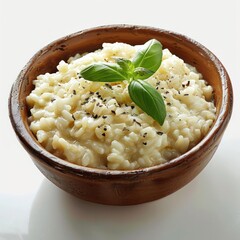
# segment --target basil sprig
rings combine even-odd
[[[152,86],[148,83],[144,81],[155,73],[159,68],[161,64],[162,60],[162,46],[160,42],[154,39],[150,40],[140,47],[132,61],[126,59],[120,58],[116,58],[116,63],[97,63],[90,65],[82,70],[80,74],[83,78],[90,81],[101,82],[118,82],[126,80],[129,82],[128,89],[129,95],[133,102],[145,112],[149,115],[161,125],[163,125],[166,115],[166,109],[163,98],[159,92]]]

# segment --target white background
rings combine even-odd
[[[1,72],[0,86],[1,92],[0,113],[0,240],[63,240],[70,239],[92,240],[96,239],[112,240],[127,239],[139,240],[154,239],[215,240],[235,240],[240,239],[240,114],[239,56],[240,52],[239,46],[240,40],[239,34],[240,20],[238,16],[240,9],[237,0],[219,1],[195,1],[191,0],[171,1],[148,0],[139,1],[122,0],[76,1],[71,0],[61,1],[40,0],[36,1],[25,1],[0,0],[0,48],[0,68]],[[125,207],[104,206],[83,201],[69,195],[56,187],[42,176],[16,138],[9,121],[7,102],[10,88],[21,69],[35,52],[50,42],[58,38],[83,29],[95,26],[119,23],[133,24],[151,26],[172,30],[186,35],[198,41],[215,53],[225,66],[232,80],[235,96],[233,116],[216,153],[206,168],[189,184],[175,193],[163,199],[150,203],[135,206]]]

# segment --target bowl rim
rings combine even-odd
[[[209,141],[215,138],[218,131],[226,126],[231,117],[233,102],[233,94],[231,82],[227,72],[223,65],[220,61],[211,51],[201,44],[185,35],[176,32],[154,27],[137,25],[119,24],[115,24],[111,25],[106,25],[89,28],[67,35],[49,43],[34,54],[21,71],[13,84],[10,92],[8,105],[9,111],[9,115],[12,125],[17,136],[25,149],[27,149],[32,156],[38,157],[44,165],[46,164],[53,168],[62,172],[84,177],[102,179],[116,178],[122,180],[127,179],[131,176],[140,177],[143,175],[148,175],[154,173],[166,171],[176,167],[181,164],[185,164],[190,161],[185,159],[186,157],[190,158]],[[207,135],[196,145],[188,151],[180,156],[170,161],[163,164],[150,167],[132,170],[114,170],[93,168],[81,166],[67,161],[57,157],[46,150],[38,143],[33,134],[29,134],[25,125],[21,117],[21,109],[22,107],[19,101],[19,95],[18,90],[21,86],[25,74],[31,65],[42,53],[47,51],[51,47],[60,42],[64,42],[64,40],[75,37],[79,35],[91,32],[103,30],[122,29],[150,30],[161,33],[165,33],[184,40],[195,45],[205,53],[214,64],[221,78],[222,84],[222,101],[220,110],[216,120]]]

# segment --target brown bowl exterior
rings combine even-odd
[[[188,183],[205,167],[212,157],[220,142],[225,129],[231,117],[233,100],[232,89],[231,83],[228,75],[222,64],[210,51],[200,44],[182,35],[164,30],[150,27],[123,25],[111,25],[86,30],[78,32],[60,39],[48,45],[35,54],[21,72],[13,85],[9,99],[9,114],[14,129],[21,143],[30,155],[34,163],[45,176],[56,185],[62,189],[82,199],[103,204],[120,205],[126,205],[137,204],[152,201],[168,195],[179,189]],[[143,169],[127,171],[112,171],[89,168],[78,166],[58,158],[49,153],[39,144],[29,128],[28,119],[28,109],[26,103],[26,97],[33,88],[32,81],[40,74],[56,71],[56,67],[60,60],[66,60],[77,53],[89,52],[101,48],[103,42],[123,42],[131,44],[142,44],[152,38],[159,40],[163,45],[164,48],[169,48],[170,51],[180,57],[186,62],[196,67],[203,75],[206,80],[213,86],[215,94],[215,102],[217,109],[217,118],[212,128],[205,138],[197,145],[189,151],[181,156],[165,164]]]

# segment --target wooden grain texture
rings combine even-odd
[[[185,36],[175,33],[160,29],[140,26],[120,25],[113,25],[94,28],[78,32],[55,41],[42,49],[34,55],[21,72],[13,85],[9,98],[9,116],[17,136],[23,146],[30,155],[34,163],[45,176],[57,186],[66,191],[82,199],[103,204],[120,205],[125,205],[138,204],[155,200],[171,194],[191,181],[205,167],[212,157],[218,146],[232,114],[233,95],[231,83],[228,75],[224,67],[214,54],[197,42]],[[202,73],[204,78],[213,86],[215,102],[217,109],[217,118],[212,128],[205,138],[197,145],[189,151],[181,156],[165,164],[143,169],[127,171],[116,171],[104,170],[82,167],[68,162],[58,158],[49,153],[39,144],[34,136],[29,129],[28,118],[29,111],[26,104],[26,97],[33,88],[32,81],[40,74],[48,72],[55,72],[58,64],[60,60],[66,60],[77,53],[81,53],[93,51],[100,48],[103,42],[125,42],[131,44],[142,44],[152,38],[159,40],[163,45],[186,62],[194,66]]]

